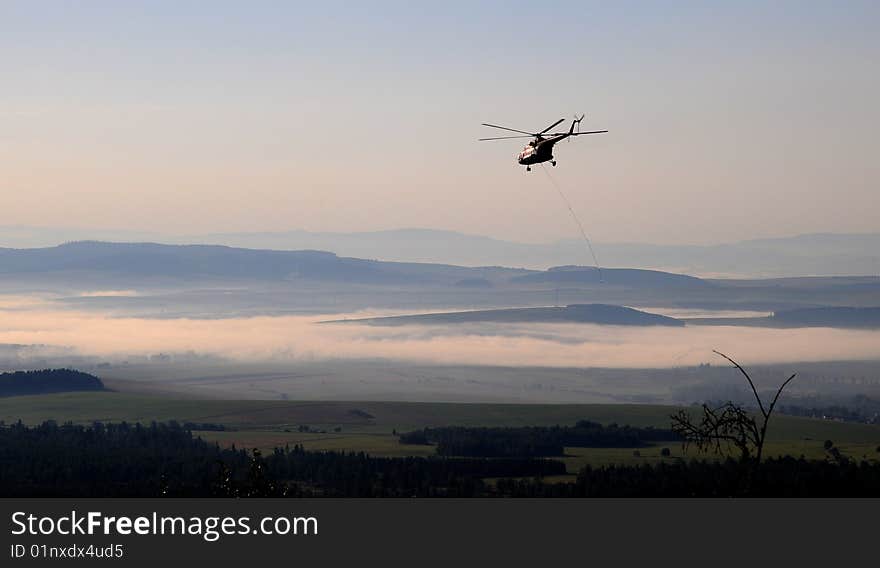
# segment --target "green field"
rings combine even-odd
[[[8,423],[20,420],[31,425],[51,419],[61,422],[90,423],[94,421],[131,422],[169,421],[223,424],[229,430],[197,432],[201,437],[225,445],[266,450],[279,446],[299,444],[310,450],[364,451],[377,456],[431,455],[432,447],[400,445],[392,432],[447,425],[482,426],[569,425],[578,420],[669,428],[669,416],[676,407],[653,405],[589,405],[372,402],[338,402],[248,401],[180,399],[115,392],[81,393],[0,398],[0,419]],[[880,427],[775,415],[770,427],[766,452],[770,455],[788,454],[816,458],[824,456],[822,444],[828,438],[845,454],[855,458],[880,458],[876,450],[880,443]],[[640,455],[635,457],[633,448],[567,448],[565,460],[571,473],[587,464],[649,463],[686,457],[679,442],[671,442],[637,450]],[[671,456],[666,458],[660,456],[661,447],[670,448]],[[299,432],[300,426],[308,426],[311,432]]]

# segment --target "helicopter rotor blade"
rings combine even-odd
[[[483,126],[486,126],[514,132],[517,132],[522,134],[526,134],[530,136],[535,136],[538,134],[515,129],[486,123],[482,123]]]
[[[555,136],[566,135],[575,136],[589,134],[593,134],[606,133],[610,131],[606,130],[597,130],[599,131],[594,131],[574,132],[569,134],[568,132],[548,134],[547,136]]]
[[[477,140],[479,141],[502,140],[506,139],[533,138],[533,136],[532,135],[528,135],[526,136],[509,136],[497,137],[483,138]]]
[[[565,120],[565,118],[561,118],[543,130],[538,133],[539,134],[543,134],[555,127],[559,124]]]

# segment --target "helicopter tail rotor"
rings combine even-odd
[[[580,122],[584,119],[585,115],[584,113],[579,117],[575,114],[573,118],[569,133],[570,135],[575,133],[575,135],[580,133]],[[569,142],[572,140],[569,138]]]

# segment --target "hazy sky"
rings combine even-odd
[[[578,236],[565,209],[539,167],[528,175],[514,162],[521,140],[478,143],[484,121],[537,130],[558,118],[586,111],[590,127],[612,132],[559,145],[554,172],[594,240],[702,243],[820,231],[878,231],[878,134],[880,127],[880,3],[874,2],[227,2],[164,2],[0,2],[0,224],[87,226],[169,232],[256,231],[284,230],[351,231],[406,227],[444,228],[527,241]]]

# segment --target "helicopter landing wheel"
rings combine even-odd
[[[527,166],[526,170],[527,172],[531,171],[531,170],[530,166]]]
[[[554,168],[555,167],[557,163],[554,159],[552,162],[551,160],[551,164]]]

